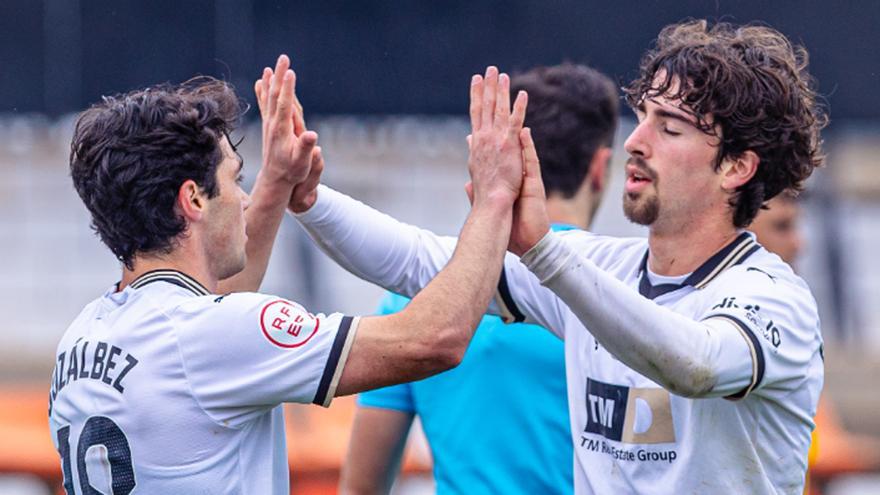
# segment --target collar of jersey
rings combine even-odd
[[[752,235],[747,232],[742,232],[738,237],[716,253],[699,267],[681,284],[660,284],[655,286],[651,284],[647,273],[648,249],[644,255],[639,270],[639,293],[645,297],[652,299],[687,286],[702,289],[728,268],[739,264],[760,248]]]
[[[180,271],[169,269],[158,269],[144,273],[128,285],[134,289],[138,289],[155,282],[165,282],[173,284],[185,289],[198,296],[210,295],[210,293],[205,287],[192,277]]]

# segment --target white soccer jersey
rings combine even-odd
[[[67,494],[109,493],[220,494],[289,494],[289,477],[282,402],[311,402],[327,406],[332,399],[357,327],[357,319],[340,315],[312,315],[295,303],[277,297],[253,293],[212,295],[196,281],[180,272],[166,270],[147,273],[118,293],[114,287],[84,308],[65,333],[58,347],[49,403],[49,423],[60,456]]]
[[[657,304],[701,322],[732,325],[739,331],[728,333],[730,339],[743,339],[751,352],[751,378],[735,389],[713,390],[709,398],[690,399],[672,394],[622,363],[601,346],[566,305],[542,286],[522,264],[506,263],[499,294],[500,305],[509,319],[535,321],[565,339],[568,391],[573,440],[575,444],[575,491],[579,494],[636,493],[775,493],[798,494],[802,493],[813,418],[823,379],[822,342],[815,302],[805,284],[782,260],[757,245],[750,234],[744,233],[698,268],[681,284],[652,285],[647,274],[647,242],[643,239],[618,239],[577,232],[557,234],[577,252]],[[741,341],[727,343],[741,349]]]

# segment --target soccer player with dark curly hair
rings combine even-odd
[[[179,86],[161,85],[105,99],[79,115],[71,147],[71,172],[76,189],[92,216],[94,229],[122,264],[122,279],[86,307],[66,331],[58,347],[49,403],[49,423],[60,456],[66,493],[244,494],[290,494],[282,402],[329,404],[333,397],[427,377],[459,363],[497,282],[512,223],[512,207],[522,182],[523,159],[518,142],[527,100],[520,94],[511,110],[508,77],[493,68],[472,84],[472,103],[485,110],[474,121],[470,164],[476,202],[461,232],[461,241],[447,268],[402,312],[389,316],[354,318],[340,314],[314,315],[290,300],[265,294],[232,291],[256,290],[265,272],[273,239],[286,207],[296,211],[313,195],[323,164],[315,132],[307,131],[294,92],[294,76],[284,55],[273,70],[267,68],[255,87],[263,121],[263,162],[250,197],[239,187],[243,163],[229,137],[243,108],[229,85],[205,77]]]
[[[575,471],[575,493],[802,493],[814,414],[823,380],[822,340],[815,300],[806,284],[779,258],[763,249],[745,229],[763,204],[785,190],[798,190],[822,159],[819,132],[825,121],[807,68],[807,52],[770,27],[689,21],[666,27],[642,61],[638,78],[625,89],[639,122],[624,144],[628,155],[623,209],[629,220],[649,227],[649,239],[618,239],[578,231],[551,232],[537,155],[527,129],[521,136],[526,168],[509,247],[516,256],[506,258],[497,296],[489,310],[513,321],[537,322],[564,340]],[[456,241],[396,222],[322,185],[312,206],[298,217],[329,255],[358,275],[403,294],[415,294],[444,265]]]

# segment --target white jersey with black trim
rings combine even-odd
[[[193,279],[177,271],[163,270],[147,273],[119,292],[114,287],[85,307],[64,334],[58,348],[49,401],[50,432],[60,455],[66,493],[134,493],[289,494],[289,477],[282,402],[330,404],[356,331],[358,319],[339,315],[312,315],[296,303],[274,296],[252,293],[213,295]]]
[[[575,492],[579,494],[634,493],[770,493],[802,494],[813,418],[823,380],[822,341],[815,301],[805,283],[781,260],[758,245],[749,233],[744,233],[694,271],[682,284],[651,285],[647,272],[647,241],[643,239],[617,239],[580,232],[557,233],[571,249],[657,304],[713,328],[727,327],[720,347],[741,350],[746,341],[748,353],[737,354],[749,362],[751,378],[708,393],[708,398],[691,399],[675,395],[617,360],[584,327],[578,317],[521,264],[506,263],[496,303],[508,321],[535,321],[565,339],[568,395],[575,454]]]

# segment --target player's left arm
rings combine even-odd
[[[255,91],[262,121],[262,165],[251,192],[251,202],[245,214],[247,226],[247,265],[243,271],[220,282],[218,293],[225,293],[258,290],[266,271],[274,242],[290,198],[297,185],[309,180],[315,181],[323,169],[323,162],[317,143],[318,135],[306,129],[301,108],[295,94],[296,75],[290,68],[290,61],[286,55],[281,55],[274,70],[265,67],[262,78],[255,82]]]

